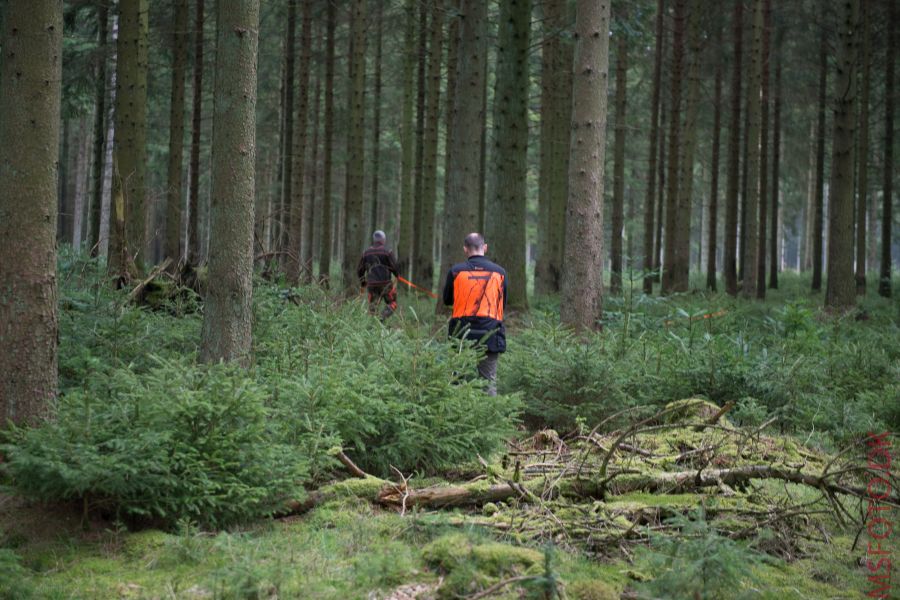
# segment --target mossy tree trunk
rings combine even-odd
[[[6,5],[2,34],[3,59],[0,68],[0,138],[6,142],[0,146],[0,278],[3,284],[0,294],[0,428],[5,428],[8,421],[18,424],[36,424],[49,413],[51,402],[57,394],[57,356],[58,334],[56,259],[57,199],[63,21],[63,0],[10,0]]]
[[[673,18],[672,62],[670,90],[670,101],[667,178],[665,237],[664,244],[663,269],[661,281],[661,293],[675,292],[678,237],[679,167],[681,144],[681,108],[682,86],[685,46],[684,38],[685,24],[686,0],[675,0]]]
[[[364,183],[365,62],[366,42],[366,0],[353,0],[351,10],[351,30],[352,50],[350,58],[351,93],[349,111],[349,125],[347,133],[348,148],[346,172],[347,188],[345,206],[343,271],[343,286],[348,290],[357,288],[356,264],[366,240],[363,230],[365,220],[364,215],[363,189]]]
[[[457,79],[452,106],[450,141],[450,163],[447,175],[449,195],[445,200],[442,238],[441,271],[443,277],[451,265],[459,260],[464,237],[478,226],[479,190],[481,155],[481,130],[479,126],[482,120],[486,65],[484,58],[487,51],[487,5],[480,0],[460,0],[459,39],[457,62]]]
[[[568,184],[568,166],[571,118],[572,60],[572,45],[568,35],[570,27],[566,0],[546,0],[543,4],[543,26],[541,87],[539,206],[538,253],[535,269],[535,292],[539,295],[553,294],[560,290],[564,249],[566,203]]]
[[[896,91],[894,86],[895,76],[894,71],[896,56],[898,49],[898,8],[896,2],[889,2],[888,33],[888,46],[886,50],[885,75],[885,128],[883,170],[883,184],[881,234],[881,258],[878,291],[882,297],[892,297],[891,271],[891,253],[893,210],[893,179],[895,175],[893,168],[894,110]]]
[[[326,46],[325,69],[324,102],[323,183],[323,192],[319,264],[319,277],[327,284],[330,275],[333,239],[332,208],[334,113],[334,79],[336,10],[333,2],[328,2],[326,10]]]
[[[823,27],[820,36],[818,98],[818,115],[816,149],[816,174],[814,200],[812,219],[812,246],[811,250],[812,276],[811,287],[813,291],[821,290],[824,242],[823,237],[824,205],[824,177],[826,118],[826,94],[828,58],[828,47],[825,29]]]
[[[184,130],[185,75],[188,56],[188,21],[189,13],[188,0],[176,0],[173,22],[173,57],[170,117],[167,196],[164,258],[172,258],[170,270],[176,269],[181,256],[181,220]]]
[[[401,160],[400,171],[400,221],[398,237],[396,244],[398,259],[398,270],[402,276],[410,276],[414,222],[414,171],[415,167],[414,158],[414,74],[416,58],[414,54],[416,21],[415,16],[415,0],[406,0],[404,7],[404,50],[402,80],[403,84],[400,131]]]
[[[624,210],[626,121],[628,41],[624,30],[618,31],[616,66],[616,85],[615,108],[616,118],[614,148],[613,200],[611,223],[612,227],[611,244],[611,276],[610,293],[616,295],[622,293],[623,245]]]
[[[646,273],[643,282],[643,290],[645,294],[651,294],[653,290],[653,283],[654,279],[650,274],[656,266],[654,259],[655,205],[657,190],[657,167],[660,107],[663,46],[663,21],[665,6],[664,0],[657,0],[654,64],[651,103],[649,151],[647,174],[647,184],[644,202],[644,235],[643,246],[644,260],[643,267]]]
[[[710,192],[708,219],[707,263],[706,288],[712,291],[717,291],[718,205],[719,185],[720,144],[721,130],[723,73],[721,55],[717,55],[715,63],[712,144]],[[723,34],[721,21],[716,26],[715,41],[718,48],[723,46],[722,40]]]
[[[443,0],[430,0],[427,4],[430,14],[430,26],[428,30],[428,39],[422,148],[421,194],[416,198],[419,208],[419,218],[416,223],[417,229],[414,272],[417,284],[426,289],[432,289],[434,281],[433,264],[435,207],[437,200],[437,164],[438,136],[440,125],[440,98],[444,11]]]
[[[203,76],[204,67],[203,58],[204,45],[203,38],[205,11],[204,0],[196,0],[194,31],[194,50],[191,147],[190,155],[189,202],[187,264],[191,266],[199,265],[201,253],[201,243],[199,235],[199,188],[200,166],[200,146],[202,130]]]
[[[743,17],[743,2],[735,2],[733,12],[733,45],[731,93],[731,107],[729,135],[726,205],[723,242],[723,271],[726,291],[729,295],[736,296],[738,289],[737,279],[738,197],[740,178],[739,162],[741,143],[741,92]]]
[[[110,233],[109,272],[114,275],[120,275],[133,269],[141,270],[145,252],[145,195],[146,153],[148,20],[148,0],[120,0],[119,9],[115,114],[113,192],[112,221]]]
[[[856,81],[858,65],[857,56],[859,36],[859,0],[844,0],[841,4],[837,66],[837,74],[834,84],[834,124],[832,136],[832,165],[830,186],[827,280],[825,302],[826,307],[839,310],[849,308],[855,304],[856,294],[853,263],[854,257],[854,149],[856,125]]]
[[[100,2],[97,7],[98,37],[97,64],[95,86],[95,94],[96,114],[94,124],[92,170],[92,196],[90,208],[90,224],[88,240],[91,256],[97,257],[101,252],[100,235],[103,198],[103,178],[107,121],[106,116],[107,108],[106,104],[107,92],[106,86],[107,72],[107,46],[109,6],[104,2]]]
[[[218,0],[215,82],[215,98],[213,115],[212,175],[210,230],[209,284],[205,300],[201,350],[201,359],[206,362],[234,361],[244,365],[249,364],[251,345],[254,197],[255,186],[257,67],[259,35],[259,0]]]
[[[531,17],[531,0],[502,0],[500,6],[496,76],[494,89],[493,138],[494,142],[493,163],[493,183],[485,214],[486,239],[490,244],[492,257],[508,271],[508,306],[520,309],[527,309],[526,248],[526,194],[528,127],[529,71],[528,63]]]
[[[577,0],[575,34],[575,54],[573,64],[573,100],[566,229],[566,243],[560,316],[563,323],[578,330],[597,329],[602,312],[603,229],[603,200],[607,107],[610,4],[608,0]]]
[[[746,247],[742,295],[748,299],[756,296],[757,288],[759,236],[760,176],[760,146],[762,122],[762,106],[760,96],[763,68],[762,64],[764,17],[764,0],[754,0],[751,32],[750,65],[750,76],[748,84],[747,105],[748,120],[747,139],[747,189],[745,199],[746,216],[743,229],[745,233]]]

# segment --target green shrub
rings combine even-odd
[[[34,596],[34,590],[27,570],[21,563],[21,559],[14,551],[4,548],[0,548],[0,600],[25,600]]]
[[[19,492],[45,500],[81,500],[94,507],[125,516],[158,519],[170,525],[183,516],[204,525],[219,526],[264,515],[279,507],[285,499],[301,496],[304,467],[303,455],[280,441],[281,435],[271,417],[266,391],[240,369],[224,365],[201,366],[161,361],[158,367],[139,377],[128,369],[115,370],[96,388],[71,393],[61,399],[56,420],[34,429],[13,429],[10,441],[1,447],[8,460],[3,465]]]

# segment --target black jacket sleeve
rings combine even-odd
[[[454,301],[454,274],[451,268],[447,275],[446,281],[443,293],[443,301],[446,306],[452,306]]]

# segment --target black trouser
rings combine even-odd
[[[487,351],[477,365],[478,375],[488,381],[485,390],[486,394],[490,396],[497,396],[497,391],[496,384],[497,366],[500,353]]]

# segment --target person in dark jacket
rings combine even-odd
[[[486,390],[489,396],[496,396],[496,374],[499,355],[507,349],[503,319],[507,297],[506,270],[484,257],[488,247],[480,233],[472,233],[465,237],[463,248],[467,261],[452,266],[448,273],[443,294],[444,305],[453,306],[449,327],[449,336],[474,341],[486,353],[478,365],[478,374],[488,382]]]
[[[379,303],[383,299],[386,305],[381,315],[382,320],[387,319],[397,310],[397,291],[391,276],[399,276],[393,251],[386,247],[386,234],[379,229],[373,233],[373,245],[366,249],[361,258],[357,269],[360,285],[365,287],[368,293],[369,309],[370,314],[375,314]]]

